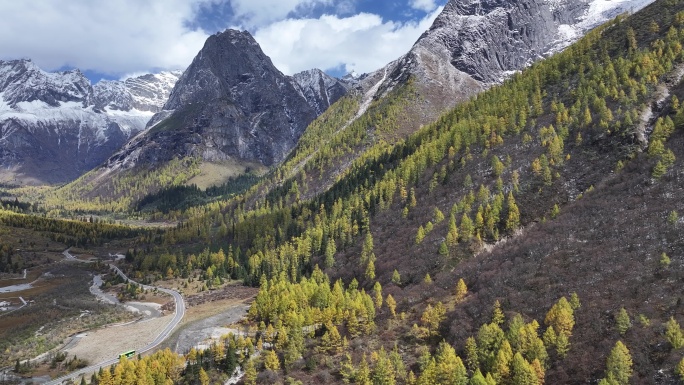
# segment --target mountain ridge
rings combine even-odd
[[[227,30],[210,37],[175,86],[162,110],[149,121],[147,132],[137,136],[107,161],[106,168],[110,170],[127,169],[140,165],[153,166],[175,158],[196,157],[208,162],[238,161],[255,162],[270,166],[282,161],[294,146],[306,127],[313,119],[346,93],[349,87],[347,83],[331,77],[317,69],[302,72],[291,77],[283,75],[272,63],[249,33],[233,30]]]
[[[165,98],[173,84],[178,71],[129,79],[123,82],[111,81],[100,82],[93,86],[83,73],[78,70],[51,73],[42,70],[30,60],[0,61],[0,109],[0,162],[3,166],[2,179],[11,183],[62,183],[76,178],[99,164],[126,142],[128,138],[143,130],[148,120],[161,106],[159,100]]]

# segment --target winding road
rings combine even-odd
[[[181,294],[173,290],[146,285],[141,285],[145,290],[157,290],[171,295],[174,299],[175,305],[175,310],[173,319],[159,335],[149,344],[136,352],[140,354],[145,353],[155,348],[164,341],[179,324],[185,314],[185,304]],[[69,380],[74,380],[80,376],[95,372],[102,368],[118,363],[119,358],[113,358],[106,361],[95,364],[68,374],[45,383],[44,385],[57,385]],[[139,283],[129,279],[117,266],[109,265],[110,269],[120,276],[125,280],[140,285]],[[67,250],[63,253],[67,259],[74,260],[78,260],[73,256]]]

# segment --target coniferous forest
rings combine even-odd
[[[125,172],[103,183],[89,174],[58,188],[7,189],[19,200],[2,202],[1,228],[37,232],[65,246],[86,248],[126,239],[127,252],[121,266],[131,277],[201,283],[208,291],[230,280],[258,289],[242,324],[242,333],[226,335],[205,350],[192,348],[183,356],[164,350],[139,359],[127,359],[90,377],[93,384],[206,384],[224,382],[238,369],[244,383],[459,384],[676,384],[684,381],[683,291],[684,259],[683,215],[684,101],[684,1],[659,0],[636,13],[619,15],[562,51],[544,59],[449,110],[431,124],[407,129],[410,108],[423,99],[411,80],[371,103],[365,113],[354,120],[363,95],[352,92],[340,99],[310,125],[285,161],[262,174],[250,172],[207,190],[186,183],[199,173],[201,159],[178,158],[163,167]],[[0,272],[18,270],[12,244],[0,249]],[[163,227],[139,226],[144,221],[171,224]]]

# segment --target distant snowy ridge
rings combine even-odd
[[[120,81],[101,81],[94,85],[78,70],[59,72],[46,72],[29,60],[0,61],[0,163],[4,170],[0,175],[0,180],[21,183],[27,179],[34,183],[46,182],[53,183],[72,179],[98,165],[134,135],[143,130],[152,116],[161,109],[182,72],[178,71],[145,75]],[[50,166],[60,166],[57,174]]]

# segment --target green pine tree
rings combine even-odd
[[[609,383],[619,385],[625,385],[629,384],[629,380],[633,372],[631,355],[627,347],[620,341],[618,341],[612,350],[607,360],[606,369],[606,376],[605,378]]]
[[[631,328],[632,324],[629,315],[624,307],[620,309],[620,310],[615,317],[616,323],[616,327],[619,333],[623,335]]]

